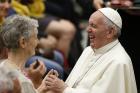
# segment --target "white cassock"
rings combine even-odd
[[[64,91],[63,93],[137,93],[137,91],[134,73],[130,57],[128,55],[118,40],[115,40],[115,41],[99,49],[95,50],[96,49],[93,50],[90,46],[85,49],[80,57],[72,71],[66,81],[66,84],[68,84],[68,86]]]

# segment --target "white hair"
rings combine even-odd
[[[3,24],[1,30],[1,36],[5,46],[8,48],[12,49],[19,48],[19,39],[22,35],[25,39],[26,40],[28,40],[30,37],[32,32],[35,31],[37,33],[38,33],[37,26],[38,28],[38,24],[37,20],[29,18],[30,17],[17,15],[13,15],[7,18],[6,19]]]

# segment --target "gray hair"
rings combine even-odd
[[[12,93],[13,89],[14,89],[14,85],[13,80],[14,79],[17,77],[17,72],[13,70],[8,70],[10,69],[2,66],[0,66],[0,93],[4,93],[2,92],[7,91],[11,93]]]
[[[121,28],[119,27],[110,20],[107,18],[105,18],[104,21],[109,28],[111,27],[115,27],[115,28],[117,32],[115,36],[117,39],[121,34]]]
[[[0,34],[1,32],[1,36],[5,46],[10,49],[14,49],[19,48],[19,40],[22,35],[26,41],[27,40],[28,40],[31,35],[32,31],[36,31],[36,33],[38,33],[37,29],[38,25],[38,22],[34,19],[32,19],[26,16],[14,15],[7,17],[2,26],[1,30]]]

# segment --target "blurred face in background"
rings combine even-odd
[[[11,0],[0,0],[0,17],[4,17],[7,16],[8,12],[8,10],[10,7]]]

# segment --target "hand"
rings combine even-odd
[[[42,81],[42,77],[43,77],[46,71],[46,68],[43,62],[38,60],[38,63],[37,62],[37,61],[32,63],[28,69],[27,70],[28,77],[31,79],[36,89],[39,85],[40,85]],[[36,65],[38,64],[38,66]]]
[[[43,81],[47,81],[45,80],[49,77],[47,76],[53,75],[57,77],[59,76],[58,72],[55,70],[51,69],[47,74],[43,80]]]
[[[47,88],[46,83],[47,78],[51,75],[56,76],[54,77],[58,77],[58,72],[55,70],[51,69],[48,73],[43,80],[41,84],[38,88],[39,89],[37,89],[39,93],[47,93],[45,92],[49,93],[53,93],[53,91],[51,91]]]
[[[48,90],[50,90],[56,93],[63,93],[64,89],[68,86],[64,83],[64,81],[59,79],[59,78],[54,75],[50,75],[46,78],[45,82]]]
[[[102,0],[93,0],[93,5],[95,8],[96,9],[102,8],[104,4],[104,1]]]

